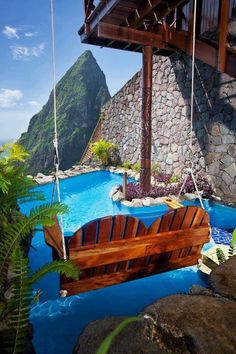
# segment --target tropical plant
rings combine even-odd
[[[132,167],[132,165],[130,161],[124,161],[121,167],[125,169],[131,169]]]
[[[216,249],[216,253],[219,264],[222,264],[229,258],[236,255],[236,229],[235,229],[232,234],[232,238],[231,239],[229,248],[228,253],[228,255],[225,255],[223,251],[219,248]]]
[[[132,165],[132,170],[139,173],[141,169],[141,165],[140,162],[136,162],[136,163]]]
[[[158,163],[153,162],[151,165],[151,171],[153,176],[157,174],[159,172],[160,168]]]
[[[97,160],[103,165],[107,166],[110,162],[112,152],[116,149],[116,145],[105,140],[101,139],[101,140],[91,144],[91,150],[94,157]]]
[[[1,337],[0,352],[17,353],[23,353],[29,324],[28,318],[31,305],[34,297],[32,288],[32,284],[44,275],[50,271],[56,271],[65,274],[70,277],[78,278],[78,271],[69,262],[59,261],[46,265],[33,275],[28,266],[27,249],[22,245],[22,241],[28,239],[37,225],[51,226],[54,222],[54,216],[59,213],[63,213],[67,211],[66,207],[60,203],[42,205],[31,210],[28,216],[21,213],[17,203],[31,200],[42,199],[42,197],[31,188],[35,185],[24,174],[21,162],[24,162],[27,155],[23,149],[15,144],[4,146],[0,160],[0,230],[1,234],[0,241],[0,316],[1,326],[0,335]]]

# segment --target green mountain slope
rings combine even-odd
[[[79,161],[98,120],[101,107],[111,98],[106,83],[105,76],[98,65],[90,50],[82,54],[71,68],[66,73],[56,86],[57,100],[58,132],[60,160],[60,169],[66,169],[72,166],[75,162]],[[31,118],[27,132],[22,134],[19,143],[24,146],[30,154],[29,166],[28,170],[32,174],[39,172],[49,172],[53,170],[53,145],[52,143],[54,131],[53,120],[53,93],[51,92],[49,100],[39,113],[35,115]]]

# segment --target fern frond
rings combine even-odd
[[[234,256],[235,254],[236,256],[236,229],[235,229],[232,234],[232,238],[230,244],[228,255],[230,257]]]
[[[79,269],[73,264],[70,261],[58,260],[51,263],[45,265],[32,275],[31,276],[29,280],[33,283],[38,281],[44,276],[50,272],[55,272],[66,275],[66,276],[70,278],[77,279],[79,278]]]
[[[4,282],[7,272],[10,260],[10,257],[15,247],[17,247],[22,240],[27,237],[31,230],[35,228],[38,225],[51,226],[56,222],[53,220],[53,216],[63,213],[67,211],[67,207],[60,203],[55,203],[51,205],[50,204],[42,205],[31,210],[29,217],[23,216],[22,219],[15,224],[10,224],[6,230],[5,237],[0,240],[0,275],[1,273],[0,281],[0,285]]]
[[[22,251],[19,246],[13,250],[11,257],[11,270],[14,275],[12,282],[11,296],[8,302],[8,314],[7,318],[8,330],[5,336],[4,341],[4,347],[6,352],[14,354],[17,353],[23,353],[25,348],[25,344],[28,327],[29,323],[28,321],[33,294],[31,285],[28,281],[29,272],[28,265],[28,259],[24,256]]]
[[[216,251],[216,253],[219,264],[223,264],[226,260],[224,253],[220,248],[217,248]]]

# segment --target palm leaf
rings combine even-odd
[[[70,278],[77,279],[79,278],[79,269],[74,265],[71,262],[62,260],[58,260],[51,263],[45,265],[32,275],[29,279],[30,282],[33,283],[38,281],[44,276],[50,272],[55,272],[66,275],[66,276]]]
[[[47,226],[51,226],[56,222],[52,219],[54,215],[63,213],[67,211],[67,207],[60,203],[55,203],[51,205],[50,204],[42,205],[31,210],[29,217],[23,216],[21,220],[15,224],[10,224],[6,230],[5,237],[0,240],[0,275],[1,273],[0,282],[0,287],[5,280],[10,260],[10,257],[15,247],[17,247],[21,241],[27,237],[32,229],[33,229],[39,224]]]

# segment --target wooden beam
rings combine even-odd
[[[136,44],[144,46],[151,46],[157,48],[165,48],[167,45],[163,44],[161,35],[148,32],[132,29],[127,27],[114,25],[100,22],[98,25],[98,38],[104,38],[118,41],[122,41],[128,44]]]
[[[228,30],[228,25],[229,5],[229,0],[222,0],[221,4],[220,21],[219,41],[218,63],[218,70],[223,71],[225,71],[226,63],[226,46]]]
[[[150,2],[148,1],[143,1],[140,7],[136,9],[136,10],[133,14],[128,17],[127,22],[128,22],[130,27],[134,27],[140,23],[141,22],[142,22],[145,17],[145,16],[149,15],[150,11],[156,9],[154,8],[162,2],[162,0],[150,0]]]
[[[196,44],[195,53],[196,58],[199,59],[215,68],[217,68],[218,55],[218,50],[214,47],[200,40],[196,40]],[[168,37],[166,40],[168,45],[181,50],[192,56],[192,52],[190,51],[189,44],[190,39],[189,38],[188,32],[182,31],[176,31],[175,29],[169,28],[168,31]]]
[[[150,192],[151,184],[151,145],[152,137],[151,139],[152,129],[151,115],[152,103],[152,80],[153,58],[152,60],[153,52],[153,48],[150,46],[144,46],[143,51],[143,56],[142,79],[142,101],[141,134],[141,162],[140,181],[140,185],[141,189],[145,192]]]

